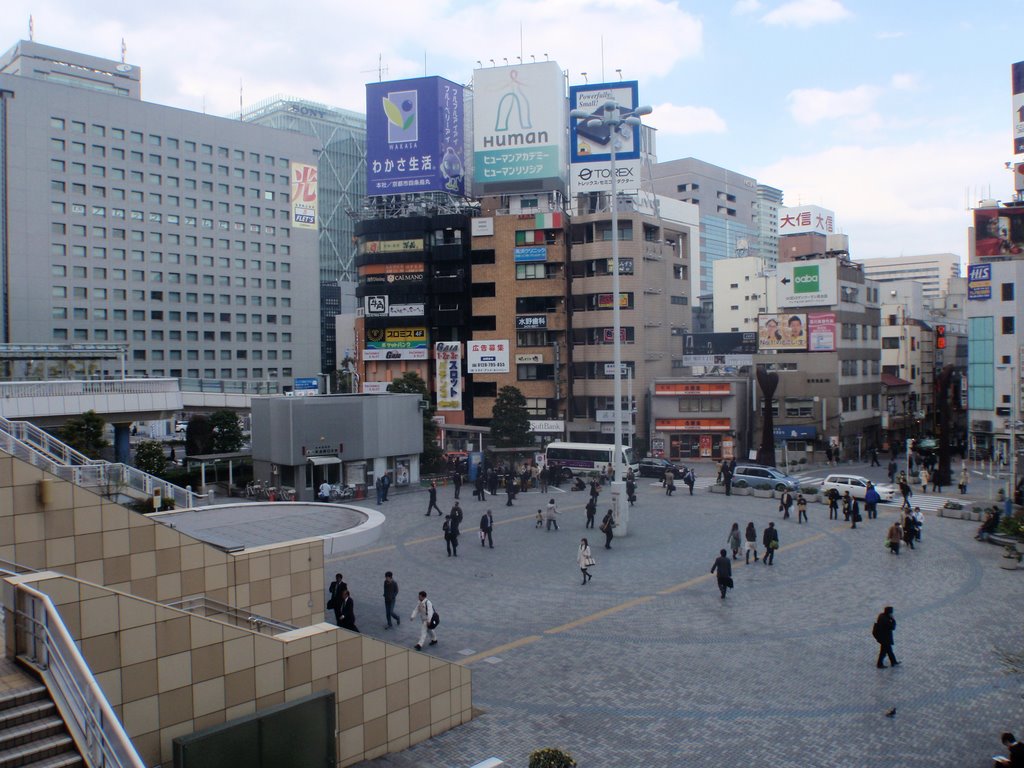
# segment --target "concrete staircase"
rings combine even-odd
[[[0,690],[0,768],[74,768],[85,766],[46,687],[24,672],[20,672],[25,678],[23,686],[4,686],[5,690]],[[9,668],[4,676],[8,678],[13,674]]]

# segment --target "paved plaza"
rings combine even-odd
[[[446,557],[440,517],[425,518],[426,492],[394,496],[381,508],[388,517],[380,543],[371,550],[327,561],[328,577],[342,571],[356,602],[357,624],[365,634],[412,646],[419,631],[408,618],[420,589],[426,590],[442,617],[438,645],[428,650],[472,667],[476,720],[401,753],[365,763],[376,768],[466,768],[492,755],[522,767],[531,749],[555,745],[570,751],[581,766],[705,766],[988,767],[1003,730],[1024,731],[1024,676],[1008,673],[1000,652],[1024,652],[1024,571],[1002,570],[1002,548],[973,540],[976,524],[927,514],[919,549],[893,556],[882,545],[897,506],[881,506],[879,518],[857,526],[828,520],[827,506],[811,504],[809,525],[780,520],[776,500],[681,491],[668,499],[658,483],[642,480],[628,535],[604,550],[601,532],[584,530],[585,493],[551,492],[561,512],[558,532],[535,529],[533,516],[548,498],[532,490],[506,508],[504,494],[476,502],[469,486],[460,495],[465,514],[458,558]],[[754,522],[759,532],[774,519],[782,544],[773,566],[735,564],[735,589],[722,601],[709,570],[733,522]],[[887,604],[895,605],[897,669],[877,670],[871,628],[877,613]],[[390,569],[400,584],[401,627],[385,632],[381,581]],[[592,582],[583,587],[575,560],[579,538],[588,534],[597,561]],[[477,533],[480,514],[488,507],[496,514],[495,549],[481,547]],[[454,494],[450,486],[439,491],[439,505],[447,512]],[[845,469],[883,479],[882,470],[855,465]]]

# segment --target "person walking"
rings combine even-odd
[[[634,480],[631,475],[627,477],[625,484],[628,502],[631,507],[635,504],[636,498],[636,491],[637,485],[635,479]]]
[[[487,481],[488,485],[488,491],[491,496],[496,496],[499,483],[499,479],[496,471],[492,466],[488,471]]]
[[[780,498],[779,511],[783,512],[783,519],[789,519],[790,515],[790,510],[793,503],[793,497],[791,492],[787,489],[783,491],[783,492]]]
[[[464,518],[464,514],[459,501],[454,501],[450,510],[450,514],[457,532]]]
[[[329,502],[331,493],[331,485],[325,480],[320,486],[318,492],[318,499],[322,502]]]
[[[727,590],[733,587],[732,573],[731,568],[731,562],[727,556],[727,551],[721,548],[719,557],[715,559],[711,572],[717,574],[717,582],[721,597],[721,599],[725,599]],[[736,528],[738,533],[738,524]]]
[[[898,467],[895,460],[891,459],[888,465],[887,469],[887,473],[890,484],[894,484],[896,480],[896,475]]]
[[[389,474],[385,473],[381,478],[382,494],[382,501],[386,503],[388,500],[388,495],[391,484],[391,479]]]
[[[932,493],[942,493],[942,471],[936,469],[931,472]]]
[[[842,498],[842,510],[844,521],[848,522],[850,517],[850,512],[852,500],[849,491],[844,491]]]
[[[683,480],[687,486],[689,491],[689,495],[693,495],[695,483],[695,475],[693,469],[688,467],[684,469]]]
[[[902,496],[901,511],[905,509],[910,511],[911,507],[909,499],[913,496],[913,492],[909,483],[906,479],[902,479],[899,484],[899,489]]]
[[[433,508],[437,510],[439,516],[443,516],[443,513],[437,505],[437,490],[436,481],[432,481],[428,490],[428,510],[425,516],[431,516]]]
[[[725,490],[725,496],[731,496],[731,486],[733,474],[733,469],[731,465],[726,465],[723,471],[723,483]]]
[[[741,534],[738,522],[734,522],[730,530],[727,540],[732,552],[732,559],[738,559],[738,553],[741,547]]]
[[[603,519],[600,529],[605,535],[606,540],[604,547],[607,549],[611,549],[611,542],[614,537],[613,531],[615,524],[613,517],[613,510],[609,509]]]
[[[514,475],[510,472],[506,475],[505,482],[505,487],[507,499],[506,506],[513,506],[513,500],[516,494],[516,483]]]
[[[597,505],[595,497],[591,496],[588,501],[585,507],[586,517],[586,523],[585,528],[593,529],[595,521]]]
[[[545,495],[548,491],[550,473],[546,465],[540,469],[538,476],[538,481],[540,492]]]
[[[395,607],[399,590],[398,582],[394,580],[392,571],[387,571],[384,577],[383,594],[387,624],[384,629],[392,629],[392,617],[400,627],[400,617],[395,612]]]
[[[922,535],[922,529],[924,518],[920,507],[914,507],[911,516],[914,522],[914,540],[920,544]]]
[[[746,527],[744,536],[745,540],[745,563],[749,564],[750,553],[753,552],[755,562],[759,560],[757,546],[757,533],[753,522],[749,522]]]
[[[868,519],[877,519],[877,505],[881,499],[880,495],[873,483],[869,482],[865,494],[865,508]]]
[[[968,486],[969,474],[965,463],[962,468],[959,478],[958,488],[961,495],[965,494]]]
[[[546,530],[550,531],[553,525],[556,531],[559,529],[556,517],[558,512],[553,498],[550,498],[547,506],[545,510]]]
[[[891,552],[896,555],[899,555],[900,551],[900,545],[903,535],[902,529],[898,520],[891,524],[887,532],[887,539]]]
[[[481,518],[480,523],[480,536],[481,546],[485,546],[485,537],[489,548],[494,548],[492,534],[494,522],[491,510],[487,510]]]
[[[764,565],[773,565],[775,552],[779,546],[779,542],[778,531],[775,529],[774,522],[769,522],[768,527],[763,531],[762,538],[762,542],[765,549],[765,556],[762,561]]]
[[[454,522],[451,513],[445,517],[442,527],[446,544],[447,553],[449,557],[457,557],[458,535],[459,535],[457,523]]]
[[[382,478],[378,477],[375,481],[374,485],[376,494],[376,501],[377,505],[381,505],[383,498],[383,483]]]
[[[919,473],[919,477],[921,485],[921,492],[926,493],[928,489],[928,485],[931,477],[930,473],[927,467],[923,466]]]
[[[342,594],[348,590],[347,585],[341,573],[337,573],[334,581],[328,586],[329,596],[326,607],[333,610],[335,617],[335,621],[340,627],[342,603],[343,603]]]
[[[878,459],[878,449],[873,445],[869,451],[870,461],[869,467],[873,467],[878,466],[880,467],[880,463]]]
[[[851,525],[851,529],[856,529],[858,523],[861,519],[860,507],[858,499],[854,498],[852,500],[850,512]]]
[[[577,564],[581,571],[583,578],[582,585],[586,585],[588,581],[592,580],[592,576],[589,572],[589,568],[593,567],[596,563],[592,555],[587,538],[582,538],[579,547],[577,557]]]
[[[894,637],[896,622],[893,616],[893,606],[886,606],[877,618],[872,630],[873,637],[879,643],[879,651],[876,666],[880,668],[885,668],[884,660],[887,656],[893,668],[899,664],[893,653]]]
[[[463,483],[462,473],[457,466],[452,476],[454,488],[454,498],[459,500],[461,490]]]
[[[902,531],[902,538],[907,547],[912,550],[915,549],[914,545],[916,524],[911,510],[907,510],[904,515],[901,523]]]
[[[346,588],[341,595],[341,608],[340,612],[339,627],[358,633],[360,632],[355,623],[354,602],[351,597],[349,592]]]
[[[807,502],[802,493],[798,493],[796,501],[798,516],[798,525],[802,522],[808,522],[807,513]]]
[[[671,469],[667,469],[664,474],[663,479],[663,484],[666,489],[666,496],[671,496],[675,489],[675,474]]]
[[[415,650],[421,650],[429,632],[430,638],[430,645],[436,645],[438,641],[435,630],[436,624],[432,627],[434,613],[434,609],[425,591],[420,591],[418,595],[419,602],[409,618],[412,620],[419,618],[421,625],[420,637],[415,646]]]
[[[826,497],[828,501],[829,511],[829,520],[838,519],[838,506],[840,495],[837,489],[831,487],[826,493]]]
[[[484,474],[481,468],[478,468],[477,475],[474,484],[474,495],[478,501],[485,501],[485,483]]]
[[[826,461],[829,466],[831,466],[833,462],[833,452],[831,442],[826,447],[825,451],[826,457]]]

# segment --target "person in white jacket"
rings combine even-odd
[[[414,649],[421,650],[425,642],[428,632],[431,638],[430,645],[438,644],[435,630],[429,627],[429,623],[434,612],[433,606],[428,599],[426,591],[419,591],[419,602],[409,618],[413,620],[419,619],[421,623],[421,630],[419,639]]]
[[[595,563],[587,538],[582,538],[580,544],[577,557],[577,563],[583,575],[583,580],[581,585],[584,585],[593,578],[588,569],[593,566]]]

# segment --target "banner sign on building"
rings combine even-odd
[[[806,205],[794,207],[779,207],[779,236],[808,233],[833,234],[835,230],[835,212],[813,205]]]
[[[1024,154],[1024,61],[1015,63],[1011,66],[1013,125],[1014,154]]]
[[[776,442],[792,439],[805,440],[814,440],[817,436],[817,430],[816,426],[798,426],[782,425],[773,427],[773,436]]]
[[[758,319],[758,351],[780,350],[785,351],[804,351],[807,347],[807,337],[806,333],[807,317],[803,314],[780,313],[776,314],[759,314]]]
[[[729,332],[727,333],[700,333],[683,335],[683,365],[711,367],[717,366],[738,367],[753,365],[752,355],[757,352],[757,332]]]
[[[524,330],[547,329],[547,315],[520,315],[516,317],[516,326],[517,330]]]
[[[397,327],[395,328],[372,328],[366,329],[366,347],[372,349],[428,349],[429,335],[427,328],[423,327]]]
[[[804,261],[780,262],[777,267],[777,303],[779,307],[829,306],[838,303],[838,275],[836,262],[831,259],[821,261]]]
[[[427,360],[429,355],[429,349],[425,348],[391,349],[367,348],[362,350],[362,360],[367,361],[413,360]]]
[[[407,238],[403,239],[382,241],[364,241],[359,244],[359,253],[364,254],[418,252],[424,250],[424,240],[421,238]]]
[[[542,262],[546,262],[547,258],[547,250],[545,246],[533,246],[529,247],[518,247],[514,249],[514,263]]]
[[[830,352],[836,350],[836,317],[834,313],[808,313],[807,318],[808,351],[815,352]]]
[[[564,94],[564,76],[561,68],[554,60],[514,66],[479,68],[473,74],[474,178],[477,195],[513,192],[565,189],[567,109]]]
[[[478,236],[494,236],[494,217],[478,217],[471,220],[471,235],[475,237]]]
[[[291,223],[294,228],[316,230],[318,226],[317,215],[318,191],[317,166],[293,162],[290,164],[291,180]]]
[[[367,161],[367,193],[371,196],[400,194],[412,192],[439,191],[459,195],[464,194],[464,136],[463,87],[437,76],[370,84],[366,85]]]
[[[393,317],[421,317],[425,315],[425,303],[404,303],[402,304],[391,304],[388,308],[388,316]]]
[[[1007,255],[1018,256],[1024,252],[1024,209],[1004,208],[974,209],[975,235],[975,252],[977,256],[988,256]]]
[[[369,264],[358,268],[359,278],[367,285],[416,285],[424,282],[425,278],[424,263],[412,263]]]
[[[364,297],[364,315],[368,317],[379,317],[388,315],[389,303],[389,297],[385,295],[369,295]]]
[[[515,356],[515,364],[543,364],[543,355],[538,353],[534,353],[532,354],[520,354]]]
[[[990,300],[992,297],[992,287],[991,264],[971,264],[968,268],[968,300]]]
[[[319,393],[319,379],[316,377],[296,377],[293,383],[293,396],[304,396],[315,395]]]
[[[597,295],[597,309],[614,309],[613,293],[602,293]],[[619,299],[619,307],[623,309],[630,309],[631,299],[631,294],[627,292],[620,292]]]
[[[462,409],[461,346],[461,342],[436,342],[434,346],[435,354],[437,411],[458,411]]]
[[[570,119],[570,190],[572,195],[593,191],[611,190],[611,149],[612,132],[609,125],[590,126],[584,119]],[[612,100],[628,111],[638,107],[638,84],[635,80],[613,83],[570,86],[569,110],[584,110],[599,118],[604,116],[603,104]],[[618,130],[616,148],[616,174],[617,188],[623,190],[639,189],[640,185],[641,164],[640,157],[641,144],[639,128],[624,124]]]
[[[483,340],[467,342],[467,373],[472,374],[477,373],[488,374],[509,372],[509,340]]]

